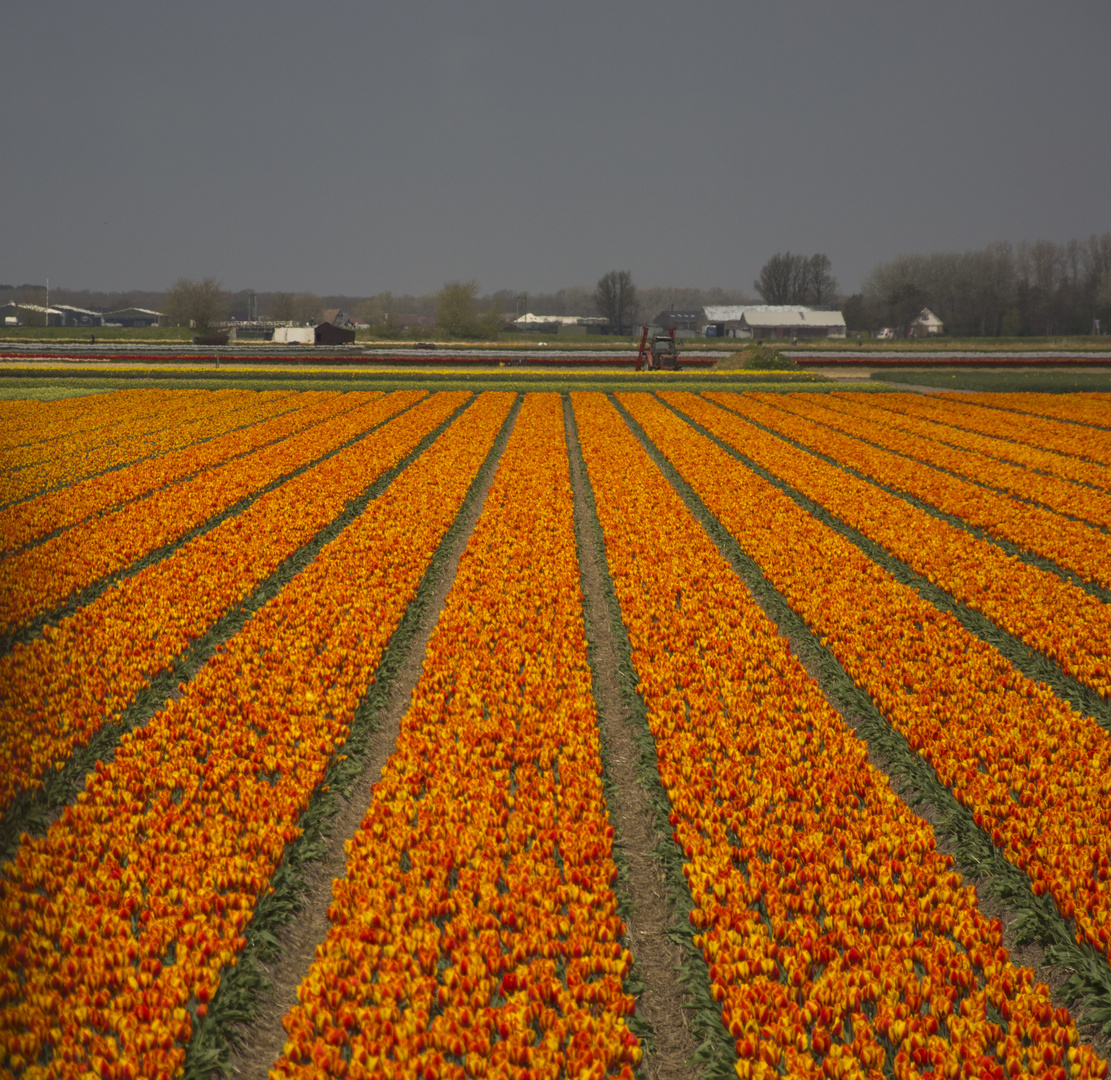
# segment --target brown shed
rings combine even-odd
[[[338,327],[329,322],[325,322],[315,326],[314,337],[316,346],[333,346],[353,344],[356,338],[355,330]]]

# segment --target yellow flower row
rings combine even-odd
[[[386,395],[369,394],[353,409],[345,397],[334,399],[332,418],[274,445],[263,447],[245,458],[226,462],[193,478],[155,491],[147,498],[70,529],[60,535],[0,562],[0,632],[11,632],[34,617],[58,607],[76,593],[108,575],[124,569],[143,556],[173,541],[283,476],[331,452],[424,396],[424,392],[413,390]]]
[[[153,455],[159,455],[210,436],[215,424],[222,431],[226,413],[240,410],[254,399],[254,392],[238,390],[208,391],[138,391],[118,400],[114,393],[104,399],[112,417],[109,424],[74,436],[59,422],[51,440],[3,451],[4,472],[0,476],[0,506],[24,499],[61,484],[67,485],[94,474]]]
[[[1010,393],[975,394],[952,393],[953,400],[967,402],[1020,414],[1021,416],[1034,415],[1111,430],[1111,395],[1099,392],[1078,392],[1065,395],[1053,393],[1014,392]]]
[[[849,676],[867,692],[888,721],[930,765],[1007,859],[1028,875],[1037,894],[1050,892],[1065,922],[1075,921],[1075,937],[1107,956],[1111,939],[1111,870],[1108,864],[1107,830],[1111,820],[1111,739],[1094,721],[1075,712],[1048,689],[1023,677],[995,651],[868,559],[855,545],[825,526],[653,400],[629,400],[629,409],[779,592],[835,654]]]
[[[148,725],[125,737],[113,761],[90,774],[86,789],[40,841],[27,839],[0,878],[0,1072],[27,1080],[100,1076],[115,1080],[168,1078],[180,1068],[195,1016],[205,1015],[226,966],[235,962],[254,911],[332,757],[343,748],[358,700],[507,414],[512,395],[488,395],[463,414],[433,446],[245,627]]]
[[[598,733],[587,656],[561,401],[557,395],[528,394],[429,646],[397,743],[348,852],[345,875],[334,883],[330,930],[284,1024],[289,1040],[270,1077],[477,1077],[629,1077],[642,1052],[624,1022],[634,1003],[621,986],[631,958],[618,941],[625,931],[611,886],[616,874],[602,788]]]
[[[319,392],[286,397],[263,395],[243,409],[220,417],[220,431],[214,421],[212,438],[128,466],[81,480],[70,486],[34,497],[0,511],[0,552],[13,551],[40,537],[75,524],[127,502],[285,438],[334,415],[333,399],[339,394]]]
[[[0,664],[0,810],[19,790],[38,787],[45,771],[62,765],[76,746],[85,745],[104,723],[116,721],[142,688],[287,559],[337,517],[348,503],[406,455],[469,398],[469,392],[446,392],[421,401],[411,412],[261,497],[242,514],[184,545],[168,558],[146,568],[46,632],[28,646],[18,645]]]
[[[887,421],[891,414],[869,401],[856,404],[840,400],[818,402],[815,395],[781,395],[780,402],[782,408],[888,450],[902,454],[931,466],[1048,508],[1058,514],[1067,515],[1104,528],[1111,525],[1111,493],[1086,487],[986,456],[978,452],[960,449],[921,435],[898,430]],[[767,402],[767,395],[753,395]]]
[[[985,919],[948,857],[936,852],[931,828],[907,809],[868,760],[868,747],[849,730],[613,409],[600,395],[573,394],[575,410],[614,582],[672,811],[671,818],[694,903],[691,919],[738,1055],[737,1076],[879,1076],[890,1052],[895,1075],[956,1075],[970,1062],[974,1075],[1037,1074],[1050,1063],[1075,1068],[1074,1076],[1104,1076],[1107,1068],[1079,1039],[1067,1010],[1054,1011],[1046,988],[1008,960],[998,921]]]
[[[815,421],[755,399],[757,395],[746,395],[707,393],[707,397],[748,418],[859,471],[896,490],[903,491],[998,538],[1006,540],[1075,572],[1082,579],[1111,589],[1111,555],[1105,535],[1083,523],[1070,520],[1042,507],[1024,504],[1002,492],[982,487],[914,460],[871,445]]]
[[[1000,410],[973,406],[947,397],[897,393],[870,396],[876,407],[927,423],[921,433],[970,449],[1014,461],[1029,468],[1043,470],[1068,479],[1106,489],[1111,487],[1111,433],[1087,427],[1031,416],[1020,417]],[[858,400],[856,395],[839,392],[830,396],[835,399]]]
[[[997,546],[935,517],[897,497],[775,437],[720,407],[689,393],[665,393],[660,396],[723,440],[880,545],[927,579],[1057,663],[1060,667],[1107,699],[1111,699],[1111,607],[1055,575],[1005,555]]]

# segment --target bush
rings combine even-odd
[[[773,370],[798,370],[799,366],[795,360],[767,346],[751,345],[721,360],[715,365],[717,369]]]

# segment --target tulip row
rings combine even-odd
[[[1107,828],[1111,821],[1111,738],[1094,721],[1075,712],[1048,689],[1022,676],[994,650],[868,559],[855,545],[805,512],[798,505],[685,424],[656,400],[629,400],[629,410],[778,591],[832,651],[848,675],[867,692],[886,719],[929,764],[1007,860],[1029,876],[1036,894],[1050,893],[1065,923],[1075,922],[1075,937],[1107,957],[1111,943],[1111,867],[1108,863]]]
[[[38,615],[52,611],[83,589],[167,545],[283,477],[331,453],[424,396],[424,391],[403,391],[383,397],[376,393],[344,395],[331,401],[331,418],[273,445],[262,448],[244,458],[228,461],[191,479],[158,490],[145,499],[74,527],[51,539],[0,562],[0,633],[10,633]]]
[[[691,915],[725,1025],[735,1040],[738,1076],[878,1076],[888,1063],[896,1076],[917,1075],[917,1069],[954,1076],[968,1063],[976,1075],[1035,1074],[1051,1063],[1077,1067],[1074,1076],[1104,1076],[1107,1068],[1080,1040],[1067,1010],[1053,1011],[1046,988],[1009,961],[998,922],[985,918],[948,857],[936,851],[931,827],[908,811],[868,759],[868,747],[849,730],[614,410],[600,395],[573,394],[577,421],[614,581],[672,812],[671,817],[695,907]]]
[[[1094,392],[1086,393],[1081,392],[1068,394],[1016,392],[1012,393],[994,393],[989,395],[957,393],[952,394],[953,400],[967,402],[1023,415],[1035,415],[1090,426],[1095,429],[1111,430],[1111,399],[1107,394]],[[1101,431],[1093,434],[1102,435]]]
[[[836,399],[818,402],[815,395],[781,395],[779,401],[784,409],[885,449],[890,450],[952,474],[1102,528],[1111,525],[1111,494],[1027,469],[974,452],[957,448],[930,438],[897,430],[886,422],[890,414],[869,402],[851,403]],[[767,395],[754,395],[766,401]]]
[[[975,406],[946,397],[896,393],[871,396],[877,407],[920,420],[931,421],[924,433],[962,446],[1014,461],[1026,466],[1106,489],[1110,487],[1111,433],[1045,418],[1021,416],[995,409]],[[854,400],[856,395],[836,393],[831,397]]]
[[[97,427],[103,427],[113,422],[119,408],[125,408],[128,398],[143,394],[141,390],[120,391],[113,394],[93,394],[42,402],[32,398],[0,401],[0,451],[66,438],[65,433],[80,435]]]
[[[403,419],[398,419],[263,496],[242,513],[182,546],[166,559],[150,565],[26,646],[18,645],[0,664],[0,810],[19,790],[40,787],[44,770],[59,768],[77,746],[84,745],[106,722],[118,722],[122,713],[156,674],[169,668],[184,650],[342,512],[346,504],[401,460],[469,398],[468,392],[445,392],[422,401]]]
[[[1076,573],[1082,579],[1111,589],[1111,564],[1106,537],[1097,530],[1037,506],[1022,503],[1001,492],[982,487],[906,457],[887,451],[781,408],[757,399],[758,395],[706,393],[706,397],[747,418],[881,482],[885,486],[905,492],[991,535],[1015,544]]]
[[[222,431],[227,413],[239,410],[255,399],[254,392],[238,390],[177,392],[167,391],[143,391],[121,407],[121,414],[109,427],[88,432],[84,437],[72,438],[60,427],[55,441],[10,450],[5,453],[6,472],[0,476],[0,505],[5,505],[145,457],[161,454],[211,436],[214,425]]]
[[[348,847],[347,871],[334,884],[330,931],[298,993],[299,1002],[283,1020],[289,1040],[270,1077],[530,1076],[629,1077],[642,1052],[624,1020],[635,1004],[622,985],[632,957],[618,942],[624,931],[611,886],[617,875],[602,788],[599,740],[584,630],[562,405],[557,395],[528,395],[424,658],[423,674],[365,818]]]
[[[0,1072],[29,1080],[99,1076],[114,1080],[169,1078],[181,1068],[195,1017],[205,1017],[226,965],[235,964],[250,920],[330,763],[344,745],[357,707],[385,648],[508,413],[513,395],[486,395],[454,422],[435,444],[217,654],[188,686],[144,727],[124,737],[113,761],[90,773],[86,789],[41,839],[27,839],[0,879]]]
[[[165,390],[126,389],[109,394],[100,394],[48,402],[28,401],[3,403],[2,409],[12,414],[13,426],[5,425],[0,441],[0,447],[23,456],[8,467],[19,467],[42,460],[70,439],[83,446],[96,446],[98,442],[111,441],[121,426],[142,421],[154,410],[165,410],[174,396]],[[180,394],[179,406],[195,407],[204,395],[197,391]]]
[[[1026,469],[1059,485],[1065,481],[1094,488],[1105,499],[1111,486],[1111,472],[1106,465],[1051,451],[1037,443],[1012,441],[995,435],[990,420],[985,420],[979,431],[970,431],[953,425],[949,418],[950,405],[944,398],[930,398],[917,394],[870,394],[867,405],[856,395],[845,394],[829,395],[828,405],[831,409],[902,433],[935,441],[946,446]],[[1029,432],[1027,440],[1036,438],[1036,433]]]
[[[1105,700],[1111,700],[1111,608],[1075,585],[1037,567],[1007,556],[995,545],[931,515],[905,501],[770,434],[730,412],[690,393],[663,393],[664,400],[849,525],[877,543],[921,575],[976,611],[980,611],[1009,633],[1055,661],[1065,671],[1094,690]]]
[[[308,393],[294,396],[263,395],[243,409],[220,418],[208,440],[82,480],[73,485],[20,502],[0,512],[0,553],[16,550],[38,538],[66,528],[159,489],[280,440],[324,420],[334,411],[331,403],[338,393]]]

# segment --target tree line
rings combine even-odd
[[[946,333],[953,336],[1043,336],[1092,334],[1097,319],[1103,333],[1111,323],[1111,232],[1066,242],[994,243],[977,252],[903,255],[878,265],[864,281],[860,292],[844,300],[842,309],[849,332],[891,327],[903,332],[925,306],[943,321]]]

